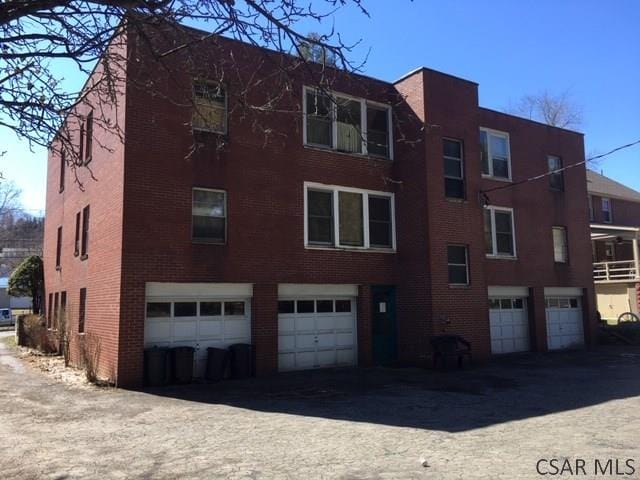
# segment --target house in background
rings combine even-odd
[[[430,337],[444,332],[462,335],[473,344],[474,357],[480,360],[507,353],[581,347],[594,341],[595,318],[585,168],[573,168],[524,185],[517,182],[584,159],[583,135],[479,107],[477,83],[421,67],[393,83],[315,65],[289,69],[298,59],[220,37],[200,43],[194,59],[184,49],[165,59],[173,73],[169,80],[136,32],[124,30],[111,47],[127,51],[126,78],[119,108],[100,106],[124,131],[127,141],[93,122],[92,96],[77,107],[81,118],[73,128],[84,161],[97,181],[81,168],[75,171],[85,186],[82,191],[73,184],[63,156],[49,150],[44,255],[48,326],[53,329],[63,311],[71,331],[72,361],[78,361],[80,347],[92,337],[100,342],[99,373],[122,386],[140,385],[143,378],[143,352],[146,347],[188,345],[196,348],[196,375],[203,372],[208,347],[247,342],[254,346],[255,371],[259,376],[281,371],[338,366],[428,362]],[[251,93],[254,102],[278,102],[270,113],[241,110],[245,86],[251,78],[264,78],[260,90]],[[156,39],[165,50],[203,36],[203,32],[172,28]],[[280,68],[287,68],[289,86],[275,83]],[[151,79],[164,91],[159,96],[143,86]],[[234,68],[222,84],[215,73]],[[325,80],[323,91],[316,88],[319,73]],[[185,65],[198,65],[196,73]]]
[[[9,277],[0,277],[0,309],[10,308],[14,315],[17,314],[30,312],[32,308],[32,299],[29,297],[13,297],[8,295],[7,292]]]
[[[614,324],[620,315],[627,312],[639,313],[640,299],[640,255],[639,251],[640,225],[640,193],[601,174],[587,170],[587,183],[591,230],[592,250],[594,270],[594,279],[597,298],[597,307],[603,319]]]

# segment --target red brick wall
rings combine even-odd
[[[114,381],[118,362],[118,328],[120,316],[120,303],[124,154],[124,147],[114,129],[107,129],[99,119],[100,114],[96,110],[94,118],[93,156],[88,168],[76,168],[77,179],[82,185],[81,189],[69,164],[66,169],[65,190],[59,193],[60,159],[55,150],[59,144],[55,143],[48,156],[45,230],[44,241],[45,287],[47,299],[49,293],[67,291],[67,321],[71,331],[72,362],[80,363],[79,341],[83,337],[78,334],[79,292],[82,287],[87,289],[85,325],[86,336],[99,337],[100,375]],[[88,258],[84,260],[74,254],[76,214],[90,204],[90,220]],[[124,128],[124,95],[115,106],[103,105],[104,116],[113,120],[114,124]],[[55,269],[57,230],[59,226],[63,226],[61,265],[59,270]],[[77,107],[80,115],[86,115],[94,96],[89,95],[86,102]],[[75,119],[71,117],[73,141],[79,143],[79,132]],[[126,47],[114,44],[111,48],[124,53]],[[101,71],[99,67],[91,79],[99,78]],[[124,86],[120,84],[120,91],[124,92]]]

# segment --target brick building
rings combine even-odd
[[[126,387],[143,381],[143,348],[155,345],[195,345],[197,374],[202,372],[207,347],[248,341],[254,345],[256,373],[345,365],[422,364],[428,361],[430,336],[444,332],[459,333],[471,342],[476,359],[509,352],[566,348],[593,342],[595,315],[585,169],[575,168],[520,185],[519,181],[583,159],[583,135],[482,108],[478,104],[478,84],[421,67],[392,83],[302,63],[291,57],[222,38],[210,39],[195,52],[170,56],[171,69],[160,68],[136,33],[126,32],[115,47],[126,52],[121,99],[105,113],[121,126],[126,140],[92,122],[91,96],[78,109],[83,118],[78,139],[95,180],[83,169],[76,170],[85,187],[77,189],[63,159],[52,150],[49,156],[44,256],[49,325],[56,329],[56,318],[66,312],[75,362],[89,341],[98,352],[100,374]],[[269,101],[278,108],[250,109],[247,98],[255,105]],[[260,87],[247,91],[247,79],[262,78]],[[171,36],[165,49],[185,41]],[[286,80],[273,73],[287,67]],[[233,76],[227,62],[233,56]],[[202,33],[186,30],[185,37]],[[510,187],[482,193],[498,186]]]
[[[621,315],[628,312],[638,315],[640,308],[640,254],[638,246],[640,230],[640,193],[601,174],[587,170],[589,212],[591,224],[592,252],[594,267],[594,278],[598,310],[604,320],[610,323],[616,323]]]

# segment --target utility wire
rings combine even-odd
[[[515,182],[495,187],[485,190],[481,190],[480,194],[486,203],[490,203],[488,197],[486,194],[491,192],[514,187],[526,183],[538,180],[556,173],[559,173],[564,171],[587,163],[588,162],[605,157],[624,149],[640,144],[640,139],[633,142],[615,148],[605,153],[588,158],[579,162],[574,163],[561,168],[546,172],[542,174]]]

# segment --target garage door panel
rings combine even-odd
[[[316,336],[317,344],[317,348],[335,347],[336,343],[336,335],[332,332],[333,333],[319,334]]]
[[[295,318],[295,331],[315,331],[315,318],[312,316],[300,316]]]
[[[187,320],[181,319],[174,322],[174,338],[177,340],[181,340],[188,339],[192,340],[197,338],[197,320]]]
[[[345,315],[339,315],[334,318],[334,323],[335,329],[340,330],[353,330],[353,318],[354,318],[352,314]]]
[[[280,315],[278,319],[278,329],[281,334],[291,333],[295,332],[295,318],[289,315],[285,316]]]
[[[146,321],[145,325],[145,333],[147,337],[147,341],[156,343],[171,336],[172,332],[172,325],[170,320],[163,320],[154,319]]]
[[[578,297],[546,297],[547,347],[552,350],[580,347],[584,345],[584,337],[581,302]]]
[[[315,335],[311,334],[300,334],[295,337],[296,338],[295,347],[298,349],[316,349]]]
[[[333,349],[329,350],[319,350],[317,354],[317,361],[319,367],[326,367],[333,366],[337,364],[337,360],[336,351]]]
[[[356,360],[355,355],[355,350],[352,348],[348,349],[338,349],[336,352],[336,357],[338,365],[350,365],[354,364]]]
[[[284,335],[279,337],[279,347],[280,351],[291,351],[295,350],[296,346],[296,339],[295,335]]]
[[[231,340],[235,340],[245,338],[250,335],[250,325],[248,319],[242,318],[232,318],[234,319],[225,318],[224,325],[224,333],[225,339]]]
[[[201,337],[214,337],[221,338],[223,329],[223,323],[221,319],[214,319],[204,318],[200,320],[199,328],[199,332]]]
[[[353,332],[348,332],[350,333],[338,333],[336,336],[336,344],[338,347],[351,346],[355,344],[355,338]]]
[[[280,353],[278,356],[278,366],[280,371],[286,371],[295,369],[295,353]]]
[[[316,354],[315,349],[314,351],[302,352],[297,352],[295,355],[295,364],[297,368],[313,368],[315,365]]]

